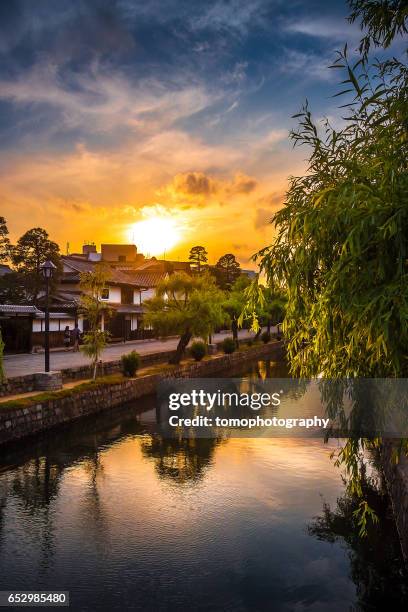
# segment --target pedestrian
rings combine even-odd
[[[69,350],[71,342],[71,332],[69,327],[68,324],[65,328],[64,333],[64,337],[63,339],[65,350]]]
[[[74,346],[74,351],[77,352],[79,351],[79,344],[81,333],[81,332],[77,324],[73,330],[72,334]]]

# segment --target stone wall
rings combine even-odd
[[[178,366],[173,370],[122,381],[116,384],[96,383],[90,388],[79,390],[72,389],[54,393],[52,398],[41,401],[36,400],[34,396],[26,401],[33,403],[24,407],[18,406],[8,407],[6,403],[0,405],[0,444],[16,440],[45,430],[54,426],[72,421],[81,417],[109,409],[148,394],[154,393],[158,382],[165,378],[178,377],[195,378],[210,376],[224,371],[229,372],[231,368],[252,359],[267,357],[282,359],[283,351],[281,343],[277,342],[255,347],[229,355],[221,355],[202,362],[194,362]]]
[[[0,397],[6,397],[10,395],[22,394],[36,390],[35,381],[35,373],[22,376],[8,378],[4,384],[0,384]],[[64,383],[92,378],[92,368],[89,364],[71,368],[61,369],[62,383]],[[141,367],[146,367],[160,363],[168,362],[175,352],[173,350],[151,353],[140,355],[140,359]],[[104,376],[120,372],[122,369],[120,360],[101,362],[98,367],[98,374]],[[127,352],[131,351],[133,347],[129,346]],[[241,344],[246,344],[244,339]],[[216,345],[220,347],[221,342]]]
[[[0,397],[30,392],[35,390],[35,374],[21,376],[8,378],[5,384],[0,385]],[[84,380],[92,377],[92,369],[89,364],[72,368],[66,368],[61,371],[63,383],[79,380]],[[145,367],[159,363],[168,361],[170,357],[174,354],[174,351],[165,351],[149,354],[141,355],[141,367]],[[120,360],[101,362],[99,368],[99,374],[103,375],[107,375],[121,371],[121,364]]]

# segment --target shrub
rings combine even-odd
[[[225,354],[230,354],[236,351],[236,344],[233,338],[231,337],[227,337],[222,341],[221,346],[222,349]]]
[[[197,362],[202,360],[206,353],[206,346],[204,342],[202,341],[196,341],[194,342],[193,342],[190,348],[190,353],[191,355]]]
[[[249,339],[248,339],[246,343],[248,347],[249,347],[253,346],[254,342],[255,341],[251,338]]]
[[[271,336],[269,332],[265,331],[261,334],[261,339],[264,344],[270,342],[271,338]]]
[[[136,351],[132,351],[129,353],[121,356],[121,360],[123,372],[124,376],[133,377],[136,373],[136,372],[139,367],[140,363],[140,356]]]

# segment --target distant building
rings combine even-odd
[[[191,273],[189,262],[161,260],[154,257],[146,259],[143,254],[138,253],[135,245],[102,244],[100,253],[94,243],[87,243],[82,247],[82,252],[61,256],[62,270],[56,289],[51,296],[50,311],[50,347],[63,346],[64,332],[66,325],[72,330],[77,324],[81,331],[86,331],[88,324],[80,311],[80,276],[82,272],[92,272],[98,263],[105,263],[110,269],[111,276],[101,299],[108,305],[109,315],[102,318],[101,327],[109,332],[112,341],[122,341],[150,337],[153,332],[143,327],[144,302],[154,296],[157,285],[170,274],[180,271]],[[24,306],[0,305],[0,323],[6,343],[6,351],[11,352],[26,352],[37,346],[43,346],[45,332],[44,295],[39,297],[39,309],[31,305]],[[9,266],[0,264],[0,275],[11,272]]]
[[[5,344],[5,352],[9,353],[30,352],[33,345],[33,338],[32,331],[34,322],[38,316],[43,315],[41,311],[34,306],[30,305],[22,305],[0,304],[0,326],[3,340]]]
[[[109,306],[109,316],[102,318],[101,327],[109,332],[112,340],[128,340],[151,336],[151,331],[143,329],[142,325],[143,315],[145,311],[143,303],[154,295],[157,284],[169,274],[163,269],[142,270],[132,267],[125,272],[120,269],[113,264],[101,259],[109,266],[111,275],[101,299]],[[79,285],[81,272],[92,272],[98,261],[88,259],[88,254],[92,256],[96,252],[87,253],[78,255],[62,256],[62,274],[56,291],[53,296],[51,309],[54,313],[54,331],[61,331],[60,343],[62,343],[64,327],[57,329],[61,321],[72,329],[77,323],[82,332],[87,330],[87,322],[80,313],[80,301],[81,293]],[[34,323],[33,331],[37,334],[43,334],[43,321],[41,316]],[[104,252],[109,257],[118,257],[120,250],[108,250]],[[129,251],[131,257],[133,252]]]
[[[101,244],[101,260],[113,265],[120,264],[141,264],[145,259],[143,255],[137,252],[137,247],[133,244]]]

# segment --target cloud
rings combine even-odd
[[[205,11],[198,16],[191,19],[190,24],[192,29],[201,30],[206,29],[218,31],[228,32],[232,34],[243,35],[248,31],[249,26],[262,23],[262,18],[267,5],[261,0],[251,0],[251,2],[244,0],[217,0],[216,2],[208,3]]]
[[[282,207],[284,199],[284,193],[272,193],[258,200],[257,205],[255,212],[254,225],[255,229],[263,229],[271,223],[271,220],[274,214],[278,209]]]
[[[201,172],[191,172],[184,174],[178,174],[174,177],[172,185],[174,192],[184,195],[202,195],[207,196],[217,191],[217,187],[215,181]]]
[[[333,41],[340,42],[353,41],[357,43],[361,36],[361,31],[357,23],[351,24],[343,17],[338,16],[331,18],[322,18],[316,17],[312,19],[308,18],[304,18],[286,23],[284,29],[288,32],[299,34],[303,34],[308,36],[327,39]]]
[[[214,102],[217,97],[213,95],[203,86],[189,79],[180,79],[170,84],[154,78],[142,79],[135,83],[119,71],[110,74],[97,65],[93,65],[87,73],[74,74],[61,78],[57,65],[50,63],[40,63],[16,79],[0,79],[0,98],[28,108],[32,111],[42,105],[54,108],[60,111],[58,130],[65,129],[81,128],[84,133],[95,132],[109,132],[121,127],[148,132],[172,126],[175,122],[200,112]]]
[[[270,223],[272,215],[271,211],[270,209],[258,208],[256,211],[254,226],[257,229],[262,228]]]
[[[234,178],[230,185],[226,187],[226,192],[230,194],[248,194],[252,192],[256,189],[257,185],[257,180],[242,173],[237,173]]]
[[[301,79],[324,81],[333,81],[337,75],[333,74],[335,72],[327,67],[332,63],[333,57],[332,51],[324,55],[311,52],[300,51],[293,49],[285,49],[283,57],[279,67],[280,72],[286,74],[294,74],[299,75]]]
[[[171,182],[157,192],[159,196],[163,197],[170,196],[173,202],[178,202],[183,205],[193,204],[198,205],[205,205],[216,202],[220,204],[235,196],[246,196],[255,190],[257,186],[257,180],[240,172],[236,173],[232,179],[228,180],[218,178],[208,175],[203,172],[193,171],[194,172],[180,173],[176,174]]]

